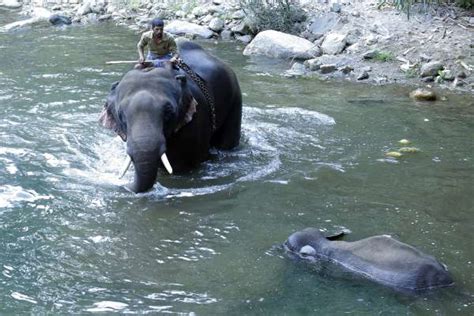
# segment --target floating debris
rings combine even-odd
[[[420,152],[420,149],[419,149],[415,147],[403,147],[399,149],[399,152],[402,153],[415,153]]]
[[[417,101],[435,101],[437,98],[437,96],[433,90],[421,88],[415,90],[410,93],[410,97]]]
[[[403,145],[407,145],[411,143],[411,141],[407,139],[402,139],[397,142]]]
[[[403,156],[402,153],[401,153],[397,151],[389,151],[391,152],[387,152],[386,151],[385,156],[395,158],[401,158]]]

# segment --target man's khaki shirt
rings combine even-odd
[[[140,40],[138,44],[142,49],[146,46],[148,46],[148,51],[155,55],[161,56],[165,55],[169,53],[173,54],[177,54],[177,46],[175,41],[171,34],[164,32],[162,38],[158,44],[153,38],[153,31],[151,30],[143,33]]]

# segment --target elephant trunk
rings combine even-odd
[[[145,140],[139,141],[129,139],[127,142],[128,150],[130,156],[133,162],[135,171],[134,180],[129,186],[129,189],[136,193],[145,192],[151,189],[155,183],[160,162],[160,157],[166,152],[166,145],[164,137],[159,137],[150,139],[149,135]]]

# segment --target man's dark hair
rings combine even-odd
[[[152,28],[157,27],[162,27],[164,26],[164,22],[163,20],[159,18],[156,18],[152,20],[151,23]]]

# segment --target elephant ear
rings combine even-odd
[[[115,82],[112,86],[103,108],[100,115],[99,119],[99,123],[106,128],[112,130],[118,134],[125,142],[127,138],[126,135],[120,127],[120,125],[117,121],[115,114],[114,116],[115,105],[115,101],[116,89],[119,83],[120,82]]]
[[[180,81],[182,90],[181,104],[178,116],[178,123],[175,132],[176,132],[180,129],[187,124],[192,121],[193,117],[197,110],[197,102],[191,93],[187,85],[187,80],[185,75],[176,75],[176,80]]]

